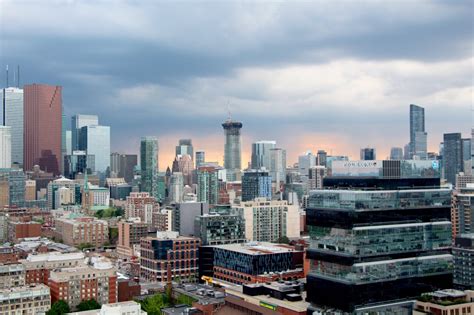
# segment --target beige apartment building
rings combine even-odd
[[[77,246],[81,244],[90,244],[94,246],[101,246],[109,240],[108,221],[96,219],[92,217],[80,217],[82,218],[68,219],[64,218],[56,219],[55,224],[56,229],[54,234],[56,238],[60,239],[66,244],[72,246]]]
[[[0,314],[10,315],[17,314],[28,315],[45,314],[51,307],[51,296],[49,287],[43,284],[38,285],[22,286],[3,289],[0,289]]]

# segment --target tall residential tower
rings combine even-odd
[[[158,156],[158,140],[156,137],[152,137],[148,136],[141,139],[140,152],[141,178],[141,191],[150,193],[150,195],[156,198],[157,196],[157,180],[159,167]]]
[[[222,124],[226,137],[224,159],[224,167],[227,173],[226,175],[227,181],[235,181],[240,179],[241,165],[241,134],[242,122],[233,121],[230,118]]]
[[[414,155],[421,159],[427,159],[427,134],[425,130],[425,115],[424,108],[413,104],[410,104],[410,151],[409,158],[412,159]]]

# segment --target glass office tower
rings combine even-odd
[[[339,184],[338,189],[316,190],[310,194],[306,211],[310,242],[307,256],[311,261],[311,268],[307,280],[308,301],[312,303],[308,311],[331,308],[346,312],[354,312],[360,308],[418,296],[423,292],[430,292],[435,289],[451,287],[452,283],[451,227],[450,216],[451,190],[439,188],[439,179],[428,179],[424,182],[419,179],[375,179],[377,190],[364,187],[365,178],[352,178],[350,186],[343,187]],[[438,187],[432,187],[434,180],[438,182]],[[359,185],[353,185],[356,180],[360,181]]]
[[[424,108],[413,104],[411,104],[410,107],[410,150],[409,159],[413,158],[414,155],[421,159],[427,159],[427,134],[425,130],[425,117]]]
[[[110,166],[110,126],[89,125],[91,126],[85,126],[80,129],[80,149],[87,152],[87,155],[93,155],[95,158],[95,172],[105,173]]]
[[[271,171],[271,154],[270,150],[276,148],[276,141],[259,141],[252,143],[251,166],[252,169],[258,170],[264,167],[267,171]]]
[[[12,87],[0,90],[1,107],[0,114],[0,125],[6,126],[10,126],[11,134],[11,162],[15,164],[23,165],[24,118],[23,97],[23,89]]]

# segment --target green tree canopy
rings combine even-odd
[[[70,311],[70,308],[68,304],[63,300],[58,300],[57,302],[53,303],[50,310],[45,313],[48,315],[60,315],[71,312]]]
[[[161,309],[167,307],[171,305],[171,300],[170,302],[166,295],[162,294],[157,294],[147,298],[140,302],[142,309],[148,313],[148,315],[160,315],[162,314]]]
[[[99,309],[101,308],[101,306],[96,300],[92,299],[88,300],[83,300],[77,307],[78,311],[83,311]]]

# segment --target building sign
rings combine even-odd
[[[382,171],[383,164],[381,160],[360,160],[358,161],[333,161],[331,169],[332,169],[332,176],[360,176],[377,177],[381,175]]]
[[[263,301],[260,301],[259,305],[265,308],[275,311],[277,310],[277,306],[275,305],[270,304]]]

